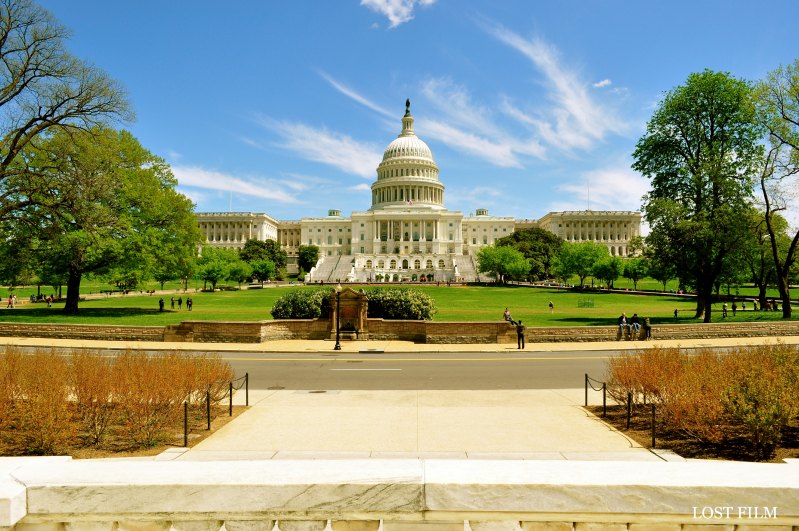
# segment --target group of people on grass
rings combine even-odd
[[[177,300],[178,309],[182,309],[183,300],[182,297],[178,297],[178,299],[175,299],[173,295],[171,298],[171,309],[175,310],[175,304]],[[186,307],[188,311],[192,311],[193,307],[193,301],[190,297],[186,297]],[[164,311],[165,303],[163,298],[159,298],[159,311],[162,312]]]

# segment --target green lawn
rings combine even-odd
[[[693,322],[694,300],[669,294],[657,296],[621,293],[588,293],[566,290],[520,287],[452,287],[420,286],[419,289],[429,294],[436,302],[438,311],[433,320],[442,321],[482,321],[501,320],[504,308],[509,307],[515,320],[522,319],[528,326],[558,326],[613,325],[622,312],[650,317],[653,324],[675,322],[673,315],[675,307],[679,312],[679,322]],[[134,294],[85,300],[80,303],[80,315],[67,317],[61,313],[59,304],[48,309],[44,303],[25,303],[12,310],[0,304],[0,321],[148,325],[159,326],[178,323],[184,320],[238,320],[247,321],[271,319],[270,310],[276,299],[289,290],[312,289],[301,286],[283,286],[239,291],[173,293],[175,297],[182,296],[184,300],[183,310],[170,310],[170,294],[163,295],[167,311],[160,313],[158,309],[159,294],[153,296]],[[752,312],[750,306],[748,312],[739,312],[735,319],[731,315],[727,320],[744,321],[775,320],[781,318],[781,312]],[[194,310],[190,313],[185,308],[185,299],[189,295],[194,301]],[[721,304],[714,306],[714,321],[721,321]],[[554,312],[550,313],[548,302],[554,303]]]

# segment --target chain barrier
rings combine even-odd
[[[244,388],[245,390],[245,406],[249,406],[249,374],[245,372],[245,375],[228,382],[228,390],[214,401],[220,403],[226,398],[228,398],[228,406],[229,416],[233,416],[233,400],[234,392]],[[207,385],[205,396],[205,405],[206,431],[210,431],[212,418],[211,411],[211,389],[219,386],[222,382],[218,381]],[[189,398],[184,401],[184,447],[188,447],[189,419]]]
[[[606,382],[603,382],[590,377],[586,372],[585,374],[585,407],[588,407],[588,393],[589,387],[594,391],[601,391],[603,398],[603,412],[602,417],[607,417],[607,386]],[[592,381],[602,386],[598,388],[593,386]]]

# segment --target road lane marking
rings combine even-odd
[[[306,357],[298,358],[273,358],[269,357],[265,358],[249,357],[219,357],[222,359],[230,361],[298,361],[317,362],[321,361],[332,362],[350,362],[354,361],[369,362],[389,362],[412,361],[427,361],[442,362],[465,361],[537,361],[600,360],[611,359],[615,356],[581,356],[579,357],[524,357],[502,358],[495,357],[485,358],[401,358],[379,359],[359,359],[337,358],[310,358]]]
[[[354,369],[346,368],[332,368],[328,370],[335,371],[401,371],[404,369],[394,368],[373,369],[363,368]]]

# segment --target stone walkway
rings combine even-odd
[[[160,459],[209,460],[325,458],[431,458],[613,460],[656,460],[677,458],[673,454],[662,457],[643,448],[580,407],[584,397],[582,389],[564,390],[418,391],[250,391],[251,409],[190,450],[176,449],[161,455]]]

